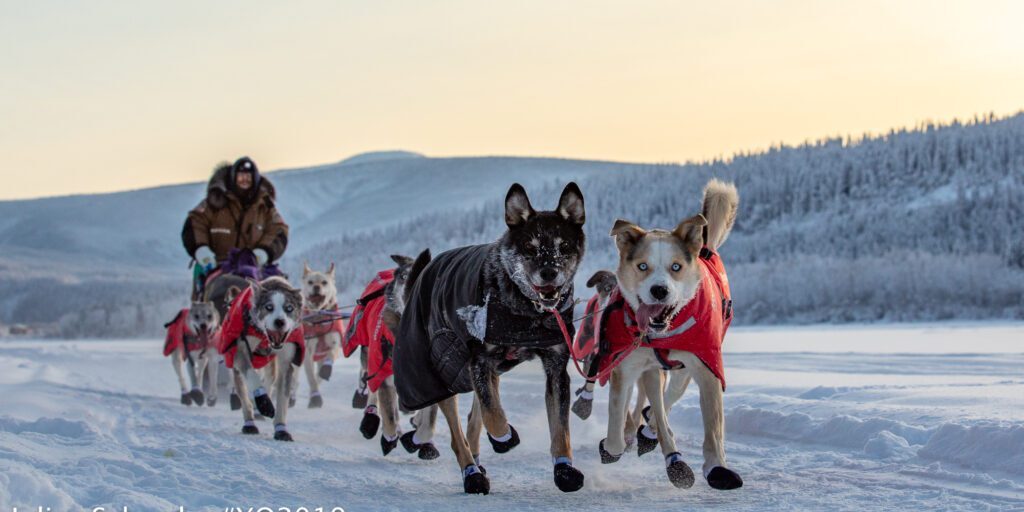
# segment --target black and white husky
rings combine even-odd
[[[301,332],[301,315],[303,300],[302,293],[281,277],[272,277],[258,283],[252,282],[249,289],[233,301],[222,328],[220,348],[233,372],[235,388],[241,399],[244,424],[242,432],[246,434],[257,434],[253,402],[261,415],[273,418],[275,427],[274,439],[288,441],[293,440],[286,427],[291,384],[298,366],[302,364],[305,347]],[[272,387],[274,397],[272,401],[260,371],[261,366],[269,369],[274,381]]]
[[[399,327],[394,360],[395,383],[402,406],[413,411],[438,403],[451,431],[452,446],[464,478],[464,490],[468,493],[489,493],[490,483],[479,464],[479,438],[485,427],[495,453],[506,453],[520,443],[519,435],[507,419],[499,395],[500,375],[526,360],[540,358],[545,375],[545,405],[548,418],[555,485],[564,492],[575,492],[584,486],[584,474],[573,467],[569,428],[570,379],[566,369],[570,353],[557,317],[572,331],[573,279],[584,253],[584,199],[575,182],[565,187],[554,211],[535,211],[522,185],[513,184],[505,198],[506,232],[493,243],[450,250],[435,257],[413,283]],[[474,404],[468,420],[468,437],[463,433],[457,409],[457,393],[474,392]]]

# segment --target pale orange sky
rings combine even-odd
[[[248,153],[265,170],[333,162],[367,150],[406,149],[434,156],[469,155],[555,156],[630,161],[686,161],[832,135],[858,134],[988,112],[1007,115],[1024,107],[1024,1],[789,1],[767,2],[599,1],[259,2],[238,0],[154,2],[33,0],[0,2],[0,171],[4,182],[0,199],[117,190],[205,179],[216,162]]]

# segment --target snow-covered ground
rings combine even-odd
[[[543,510],[811,509],[816,510],[891,510],[895,509],[1024,510],[1024,324],[936,324],[928,325],[733,329],[727,340],[727,452],[731,466],[745,478],[745,487],[728,493],[711,490],[701,478],[691,490],[679,490],[668,484],[658,452],[637,459],[634,452],[615,465],[600,465],[596,447],[605,430],[607,392],[599,391],[594,415],[587,422],[571,417],[576,464],[586,475],[586,488],[575,494],[560,494],[551,482],[541,371],[531,364],[503,377],[503,399],[524,443],[511,453],[496,456],[485,441],[483,459],[493,483],[491,496],[465,496],[444,427],[438,429],[441,459],[424,463],[400,449],[382,458],[377,440],[365,441],[356,430],[361,413],[348,406],[356,377],[355,361],[342,361],[325,389],[326,407],[317,411],[305,409],[305,383],[289,425],[297,443],[274,442],[264,421],[258,439],[240,435],[241,417],[222,402],[212,409],[178,405],[176,379],[157,341],[0,341],[0,509],[44,506],[56,511],[96,506],[128,506],[130,510],[222,509],[229,506],[343,507],[347,510]],[[691,391],[670,415],[689,465],[699,469],[701,432],[696,393]]]

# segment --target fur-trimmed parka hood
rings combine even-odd
[[[227,206],[227,197],[231,192],[229,185],[231,177],[233,164],[226,162],[222,162],[216,166],[214,171],[208,183],[206,200],[208,205],[213,209],[218,210]],[[253,183],[258,183],[259,189],[256,200],[259,200],[263,196],[268,196],[272,202],[276,197],[276,190],[271,181],[264,176],[260,175],[258,169]]]

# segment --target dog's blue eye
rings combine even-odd
[[[681,270],[681,265],[678,263],[673,263],[671,267],[671,269],[673,272],[677,272]]]
[[[638,269],[641,271],[646,271],[648,270],[648,266],[647,263],[642,263],[638,264]]]
[[[285,306],[285,308],[284,308],[287,313],[291,313],[292,312],[294,308],[293,307],[289,305],[290,306]]]
[[[269,311],[273,311],[273,305],[271,304],[267,304],[265,307],[266,310]]]

